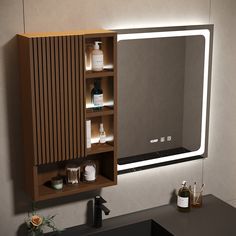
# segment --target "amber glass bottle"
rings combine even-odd
[[[178,192],[177,201],[177,206],[178,210],[182,212],[186,212],[190,211],[190,193],[189,188],[185,185],[187,184],[186,181],[183,181],[182,186],[179,190]]]

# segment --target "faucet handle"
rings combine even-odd
[[[95,196],[95,204],[101,204],[106,203],[106,200],[104,199],[99,195]]]

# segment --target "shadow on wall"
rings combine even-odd
[[[19,213],[27,210],[30,202],[29,200],[22,190],[23,183],[23,164],[22,160],[23,158],[22,141],[22,137],[20,107],[20,92],[19,69],[18,65],[17,42],[17,38],[16,36],[3,46],[4,53],[3,58],[5,73],[6,88],[7,94],[6,93],[7,111],[7,119],[9,143],[9,157],[5,157],[9,159],[9,167],[11,179],[13,180],[13,187],[12,194],[14,194],[14,207],[15,213]]]
[[[170,194],[171,198],[170,196],[169,204],[171,204],[175,205],[177,201],[177,189],[174,189]]]
[[[9,145],[9,153],[10,157],[5,157],[9,159],[9,164],[10,176],[13,183],[13,191],[12,189],[13,199],[14,213],[17,214],[22,213],[26,213],[31,210],[32,200],[26,194],[23,190],[24,180],[24,168],[23,151],[22,128],[20,102],[20,79],[19,74],[17,40],[17,36],[14,36],[4,47],[4,63],[5,76],[7,92],[6,98],[7,104],[7,113]],[[37,203],[35,208],[39,209],[65,204],[72,202],[84,200],[93,198],[96,195],[100,195],[100,190],[84,193],[79,194],[81,195],[76,195],[49,200]],[[19,230],[21,230],[25,227],[20,226]]]

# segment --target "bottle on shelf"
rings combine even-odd
[[[99,135],[99,142],[101,143],[105,143],[106,141],[106,132],[105,134],[103,123],[100,124]]]
[[[91,120],[86,120],[86,146],[87,148],[91,148]]]
[[[190,191],[188,187],[187,186],[187,182],[185,181],[182,182],[182,187],[179,189],[177,199],[177,206],[179,211],[186,212],[190,211]]]
[[[92,71],[102,71],[104,66],[103,53],[103,52],[99,47],[99,43],[102,43],[98,41],[95,41],[94,46],[94,48],[91,54],[91,61],[92,67]]]
[[[101,88],[100,84],[100,80],[96,80],[98,79],[94,80],[94,87],[91,91],[91,98],[93,106],[93,109],[96,110],[101,110],[103,106],[103,90]]]

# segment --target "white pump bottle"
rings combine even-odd
[[[91,56],[92,62],[92,70],[95,71],[102,71],[104,66],[103,54],[102,50],[99,49],[99,43],[100,43],[102,42],[95,41],[94,48],[94,50],[92,52],[92,58]]]

